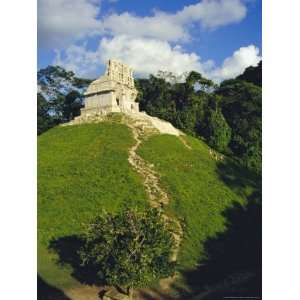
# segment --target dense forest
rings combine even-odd
[[[212,81],[205,78],[199,73],[193,71],[189,73],[184,81],[177,79],[172,73],[160,72],[157,76],[151,75],[146,79],[136,79],[135,84],[139,92],[138,99],[141,111],[145,111],[150,115],[169,121],[176,127],[188,134],[202,139],[213,148],[235,159],[240,163],[256,173],[261,174],[261,166],[262,144],[261,140],[262,132],[262,104],[261,100],[262,94],[262,61],[258,66],[247,68],[243,74],[234,79],[226,80],[217,85]],[[80,109],[83,105],[82,95],[77,91],[72,91],[65,95],[60,95],[55,99],[48,101],[38,92],[37,109],[38,135],[56,125],[68,121],[80,114]]]
[[[212,147],[220,152],[235,158],[241,163],[257,173],[261,173],[261,136],[262,126],[261,117],[262,113],[261,96],[261,78],[262,62],[256,67],[248,67],[243,74],[236,78],[224,81],[219,86],[196,72],[190,72],[185,81],[186,82],[175,82],[169,79],[171,74],[163,74],[159,77],[150,75],[149,79],[140,79],[136,80],[136,86],[139,91],[138,99],[140,103],[140,109],[145,111],[149,114],[170,121],[173,125],[186,133],[203,139]]]

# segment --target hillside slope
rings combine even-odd
[[[87,288],[76,275],[72,260],[61,261],[62,254],[56,246],[67,241],[67,258],[72,257],[72,236],[81,232],[87,222],[104,208],[109,211],[117,211],[125,205],[140,207],[149,207],[150,200],[143,183],[143,179],[128,161],[129,151],[135,144],[134,137],[129,127],[120,123],[117,118],[96,124],[86,124],[53,128],[38,138],[38,249],[39,253],[38,270],[40,279],[47,284],[63,291],[69,298],[61,299],[97,299],[86,295],[82,298],[74,294],[74,290]],[[237,203],[244,203],[247,196],[251,194],[255,188],[254,182],[244,171],[228,161],[221,162],[206,144],[197,139],[185,136],[178,137],[152,132],[145,134],[143,141],[137,150],[138,155],[151,165],[160,178],[160,183],[168,195],[170,202],[166,208],[168,215],[180,220],[184,231],[178,258],[181,270],[187,270],[200,263],[205,257],[204,241],[226,230],[226,220],[223,214],[225,209]],[[95,293],[96,289],[90,292]]]

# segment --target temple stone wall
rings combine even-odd
[[[139,112],[139,104],[135,100],[137,95],[137,91],[134,86],[133,71],[129,66],[115,60],[109,60],[105,74],[98,79],[92,82],[84,95],[85,97],[85,107],[81,111],[81,116],[91,116],[97,114],[101,115],[113,112],[135,113]]]
[[[130,88],[134,88],[133,69],[130,67],[122,63],[115,60],[109,60],[108,65],[106,72],[106,75],[112,80],[121,84],[129,87]]]
[[[90,96],[88,100],[85,104],[85,108],[90,109],[94,107],[97,108],[95,107],[99,108],[103,106],[111,106],[113,102],[114,98],[113,92],[109,92],[111,93],[106,93],[101,95],[97,95],[97,94]],[[102,99],[101,100],[101,101],[98,100]]]

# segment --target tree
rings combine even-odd
[[[261,88],[249,82],[234,79],[222,82],[222,83],[216,93],[222,97],[222,99],[220,103],[223,114],[232,131],[232,138],[229,145],[235,156],[245,165],[258,173],[261,172],[261,151],[262,146],[261,139],[261,134],[262,124],[261,117],[262,113],[261,102]]]
[[[58,124],[59,123],[69,122],[71,120],[75,117],[80,115],[80,110],[83,106],[82,101],[82,97],[79,92],[73,90],[68,94],[65,96],[61,94],[49,103],[53,112],[53,119],[54,117]]]
[[[159,78],[152,75],[147,79],[140,79],[136,80],[136,86],[139,91],[140,108],[149,114],[161,118],[170,122],[175,126],[188,134],[200,137],[204,137],[211,146],[219,151],[232,156],[249,168],[258,173],[261,171],[261,86],[261,63],[256,67],[248,67],[244,73],[236,79],[227,80],[221,83],[219,87],[212,81],[203,77],[200,73],[193,71],[188,74],[184,82],[173,80],[172,84],[164,78],[173,78],[172,74],[167,73],[161,74]]]
[[[243,74],[242,74],[235,79],[237,79],[247,81],[252,83],[261,87],[262,85],[262,61],[260,61],[258,65],[255,67],[251,66],[247,68],[246,69]]]
[[[37,134],[39,135],[46,131],[55,125],[55,123],[53,119],[50,115],[49,113],[50,107],[49,103],[46,100],[39,92],[37,95]]]
[[[186,80],[186,84],[193,87],[194,89],[195,85],[197,85],[199,90],[201,90],[205,92],[211,92],[216,88],[216,84],[211,80],[207,79],[200,74],[200,73],[193,71],[191,71],[187,77]]]
[[[215,89],[215,85],[212,81],[205,78],[199,73],[193,71],[188,74],[184,74],[181,79],[185,78],[185,81],[179,80],[176,76],[169,72],[161,72],[156,76],[150,75],[149,79],[139,79],[135,81],[138,92],[138,100],[140,104],[140,109],[145,111],[149,114],[161,118],[170,122],[175,126],[187,133],[193,135],[197,135],[198,133],[196,129],[198,127],[198,123],[203,123],[206,108],[210,94]]]
[[[216,108],[215,110],[211,109],[209,109],[209,110],[207,118],[207,137],[206,137],[209,145],[217,150],[221,152],[227,152],[228,148],[228,145],[231,139],[231,129],[227,123],[220,109]]]
[[[82,265],[95,270],[98,278],[105,284],[119,287],[126,288],[128,296],[132,299],[132,288],[139,287],[145,287],[150,283],[158,279],[170,276],[174,273],[175,263],[170,261],[170,259],[174,246],[174,239],[172,234],[169,230],[169,226],[163,218],[158,210],[152,209],[145,211],[141,211],[126,209],[118,214],[113,214],[104,212],[89,224],[85,236],[85,242],[79,253],[82,261]]]
[[[61,95],[59,95],[54,99],[49,102],[49,104],[51,108],[53,116],[53,117],[56,121],[59,124],[63,122],[64,122],[63,114],[64,108],[65,96]]]
[[[164,79],[160,78],[150,75],[148,79],[139,79],[135,81],[136,87],[139,93],[137,99],[140,105],[140,109],[145,111],[152,116],[156,116],[169,121],[173,117],[175,108],[175,104],[171,97],[171,84]]]
[[[63,114],[64,120],[69,121],[73,119],[75,117],[80,115],[80,109],[83,107],[81,99],[81,95],[76,91],[71,91],[70,93],[65,96],[65,98],[63,108]]]

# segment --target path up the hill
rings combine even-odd
[[[65,125],[73,125],[85,123],[94,123],[106,121],[113,121],[115,120],[128,126],[132,131],[135,143],[129,150],[129,154],[128,161],[142,178],[145,189],[149,197],[150,205],[155,208],[161,209],[162,215],[166,222],[173,224],[175,228],[172,233],[175,240],[175,248],[170,261],[176,261],[183,234],[183,230],[179,221],[167,215],[164,211],[164,207],[169,204],[170,200],[168,194],[163,189],[160,184],[159,174],[154,170],[153,166],[138,155],[137,150],[143,140],[154,134],[168,134],[177,136],[184,145],[186,147],[190,149],[190,147],[182,137],[183,133],[168,122],[155,117],[150,116],[142,111],[137,113],[124,114],[116,113],[106,115],[80,116]]]
[[[179,250],[180,244],[183,234],[183,230],[181,225],[179,221],[173,218],[171,219],[164,211],[164,207],[169,204],[170,200],[169,196],[163,189],[160,184],[159,174],[154,170],[153,166],[142,158],[137,154],[137,150],[141,143],[143,139],[145,139],[152,134],[156,132],[153,126],[147,119],[141,120],[132,120],[127,123],[128,128],[129,126],[133,132],[133,136],[136,142],[129,150],[129,154],[128,161],[138,173],[142,177],[145,188],[150,200],[150,205],[155,208],[161,209],[162,213],[162,216],[167,223],[173,223],[175,227],[172,232],[175,242],[175,247],[170,261],[176,261]]]

